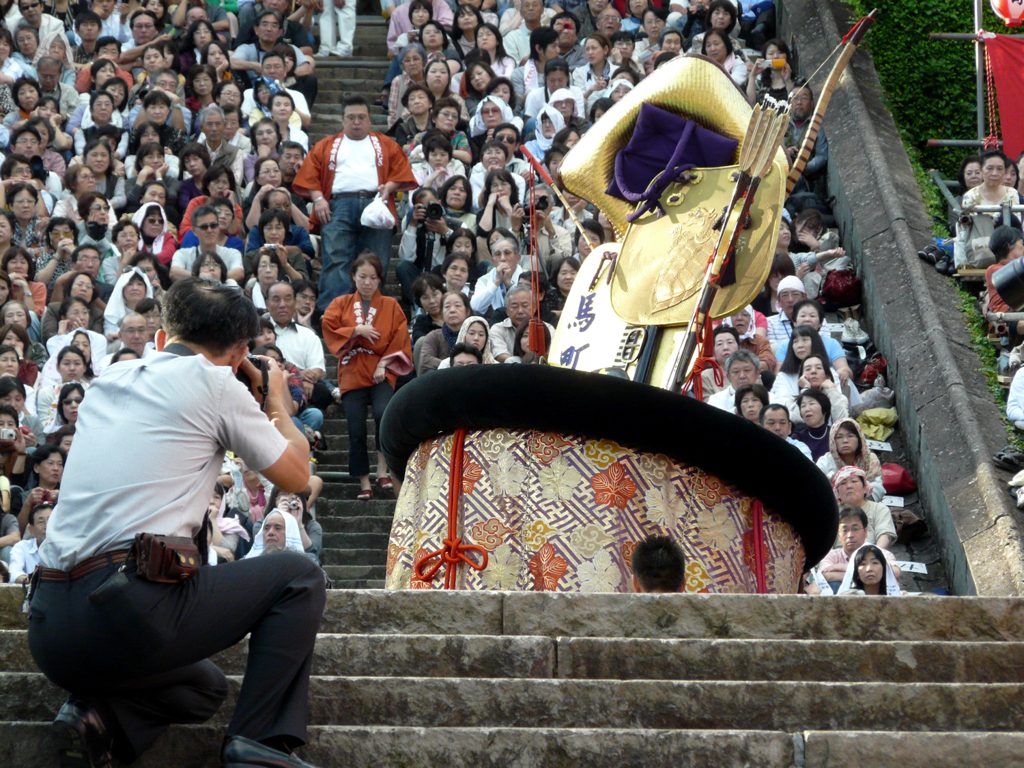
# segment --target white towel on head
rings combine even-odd
[[[247,554],[246,559],[262,555],[265,547],[263,533],[263,529],[269,519],[274,515],[279,515],[284,519],[286,528],[286,550],[304,553],[301,537],[297,521],[293,515],[284,513],[279,510],[273,510],[267,514],[254,537],[253,546]]]

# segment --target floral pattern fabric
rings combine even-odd
[[[696,467],[680,464],[665,456],[638,452],[610,442],[533,430],[495,430],[466,431],[458,533],[464,543],[482,546],[488,552],[487,565],[481,572],[460,564],[456,580],[457,589],[482,590],[632,592],[631,557],[637,543],[652,534],[668,534],[682,546],[686,559],[685,591],[708,593],[756,593],[754,518],[754,498]],[[415,577],[415,564],[442,547],[448,528],[449,474],[453,435],[443,435],[422,445],[409,459],[390,537],[386,583],[388,589],[443,588],[443,569],[428,583]],[[804,563],[804,551],[797,532],[777,514],[763,510],[764,556],[768,593],[796,593]],[[480,563],[478,553],[468,555]]]

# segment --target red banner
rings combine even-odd
[[[986,38],[985,43],[992,68],[998,102],[1001,132],[1005,153],[1015,160],[1024,149],[1024,37],[997,35],[993,38]]]

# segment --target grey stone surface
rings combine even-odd
[[[330,591],[320,629],[321,632],[330,632],[388,634],[501,634],[502,608],[502,594],[495,592],[451,592],[443,590],[416,590],[388,591]]]
[[[914,176],[869,57],[862,50],[852,58],[849,71],[833,95],[823,125],[830,143],[829,191],[845,247],[854,255],[864,282],[866,327],[891,366],[889,380],[896,390],[901,434],[913,461],[928,522],[941,547],[943,563],[957,594],[1018,595],[1024,591],[1024,548],[1018,518],[1001,486],[1001,474],[990,465],[990,456],[1006,442],[999,411],[988,391],[950,283],[918,259],[915,253],[930,241],[929,219],[921,201]],[[804,62],[822,62],[854,21],[849,8],[835,0],[784,0],[780,5],[781,34],[794,42]]]
[[[301,752],[304,758],[324,768],[399,768],[442,765],[451,768],[561,768],[586,765],[592,768],[697,768],[735,766],[788,766],[792,761],[792,739],[788,734],[769,731],[656,731],[633,729],[531,729],[417,728],[311,726],[308,743]],[[217,753],[222,735],[221,729],[208,727],[172,727],[134,766],[138,768],[219,768]],[[0,762],[7,768],[59,768],[48,738],[48,726],[38,723],[0,724]]]
[[[751,681],[648,681],[334,677],[315,677],[310,680],[309,724],[328,725],[475,728],[599,728],[721,730],[843,730],[1024,731],[1023,684],[843,683]],[[66,696],[39,674],[0,673],[0,721],[50,721]],[[210,724],[225,726],[237,700],[240,677],[230,676],[229,696]]]
[[[603,679],[771,680],[853,682],[1024,682],[1024,643],[963,643],[784,640],[676,640],[585,638],[559,638],[558,643],[558,676],[562,678]]]
[[[943,733],[811,732],[805,734],[806,750],[806,768],[847,768],[851,766],[898,766],[902,768],[936,768],[940,766],[979,766],[1007,768],[1024,764],[1024,733]]]
[[[553,677],[555,673],[555,640],[547,637],[519,637],[444,635],[352,635],[322,634],[317,637],[312,668],[312,675],[446,677]],[[28,649],[27,631],[23,630],[2,630],[0,634],[0,671],[38,671]],[[244,674],[247,657],[247,639],[211,659],[227,674]]]
[[[764,638],[878,640],[967,640],[1018,641],[1024,639],[1024,601],[1014,598],[903,597],[898,600],[874,600],[867,598],[811,598],[804,596],[716,595],[648,595],[509,593],[504,598],[505,634],[588,637],[721,638],[751,639]]]

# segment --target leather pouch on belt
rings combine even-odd
[[[134,546],[137,562],[137,575],[150,581],[165,583],[177,583],[190,579],[197,573],[202,561],[198,547],[192,539],[184,537],[160,536],[146,533],[136,534]]]

